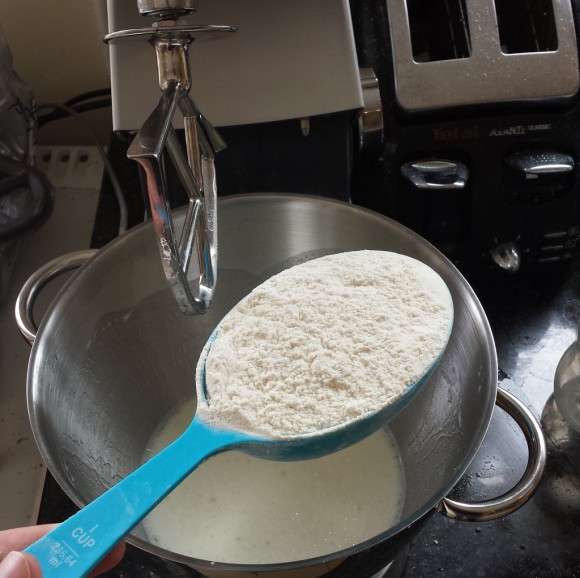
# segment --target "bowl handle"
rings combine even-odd
[[[507,391],[498,387],[496,400],[496,404],[513,418],[521,429],[526,439],[529,455],[527,466],[523,476],[513,488],[497,498],[485,501],[470,503],[456,501],[446,497],[437,505],[437,510],[450,518],[477,522],[493,520],[503,517],[520,508],[534,493],[539,485],[545,466],[547,453],[546,444],[540,423],[523,403]]]
[[[61,274],[79,268],[95,254],[98,250],[84,250],[66,254],[56,258],[47,263],[34,272],[28,279],[21,289],[17,297],[15,307],[15,314],[16,322],[21,333],[30,345],[34,343],[38,327],[33,318],[34,306],[37,297],[41,290],[52,280]]]

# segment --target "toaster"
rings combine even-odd
[[[459,266],[478,270],[497,269],[508,272],[547,268],[567,262],[573,257],[580,229],[577,162],[580,142],[579,82],[577,20],[579,6],[569,0],[389,0],[372,4],[373,19],[368,17],[369,5],[352,11],[359,63],[376,71],[383,110],[384,136],[380,154],[359,164],[352,194],[355,201],[394,218],[423,235]]]

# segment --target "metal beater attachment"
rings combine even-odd
[[[189,46],[195,37],[235,32],[235,28],[227,26],[196,26],[179,23],[179,17],[195,10],[195,0],[137,0],[141,14],[153,16],[157,19],[151,27],[119,31],[105,36],[105,42],[134,37],[147,39],[156,51],[159,83],[162,93],[158,105],[145,122],[128,149],[127,156],[141,164],[145,173],[153,221],[165,275],[184,314],[204,313],[209,307],[213,298],[217,269],[217,218],[216,214],[217,194],[214,160],[215,154],[226,146],[217,131],[201,113],[189,95],[191,85],[188,58]],[[170,161],[189,197],[187,214],[178,240],[169,206],[165,168]],[[173,125],[173,117],[178,108],[183,116],[185,132],[185,151],[181,145]],[[194,250],[197,255],[197,267],[190,267]]]

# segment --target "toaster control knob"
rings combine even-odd
[[[448,160],[430,159],[425,160],[415,161],[403,164],[401,168],[401,173],[418,189],[460,189],[464,188],[467,182],[468,174],[468,168],[462,163]]]
[[[494,263],[507,272],[514,273],[519,270],[521,262],[520,250],[516,242],[507,242],[506,243],[502,243],[490,250],[490,254]]]
[[[534,175],[564,173],[572,171],[574,167],[574,159],[568,154],[553,152],[530,152],[528,153],[520,153],[510,156],[505,159],[506,165],[527,175]]]

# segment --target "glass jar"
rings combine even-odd
[[[580,433],[580,341],[578,337],[580,334],[580,321],[577,330],[577,339],[568,348],[564,353],[556,369],[554,381],[554,396],[558,409],[567,423],[576,431]]]

